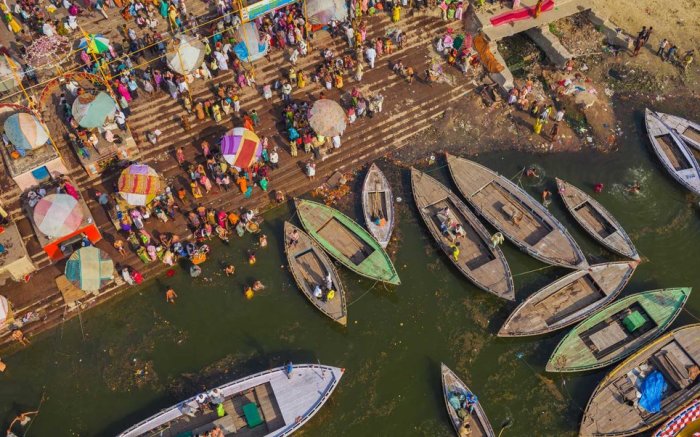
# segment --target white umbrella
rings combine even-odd
[[[0,323],[4,323],[11,314],[10,306],[8,301],[6,297],[0,295]]]
[[[173,39],[173,44],[167,56],[167,64],[170,69],[180,74],[185,75],[200,67],[204,59],[205,53],[203,43],[198,38],[181,35]]]

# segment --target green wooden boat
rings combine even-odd
[[[295,199],[295,204],[300,221],[306,231],[331,256],[353,271],[368,278],[396,285],[400,284],[400,279],[388,255],[374,238],[360,225],[339,211],[320,203],[302,199]]]
[[[625,358],[662,333],[677,317],[691,293],[692,287],[662,289],[643,292],[628,296],[595,313],[572,329],[561,341],[555,349],[546,366],[548,372],[574,372],[601,368]]]

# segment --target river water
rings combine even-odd
[[[398,206],[397,240],[389,246],[403,284],[390,290],[340,268],[348,294],[349,326],[341,328],[315,310],[298,291],[286,269],[280,238],[283,221],[294,214],[284,206],[268,213],[263,229],[270,239],[269,247],[257,251],[257,264],[249,267],[244,254],[256,244],[250,235],[224,246],[215,242],[213,255],[203,266],[203,279],[191,280],[179,271],[175,277],[151,280],[143,287],[91,311],[34,340],[30,347],[5,359],[8,366],[0,392],[0,414],[7,423],[16,413],[42,407],[28,434],[35,436],[110,436],[157,411],[207,387],[290,361],[319,362],[348,369],[330,401],[300,434],[311,436],[452,436],[441,393],[439,369],[441,360],[458,373],[477,393],[497,432],[508,423],[503,435],[574,436],[588,396],[607,370],[564,376],[544,373],[544,363],[566,330],[542,337],[501,340],[494,335],[514,306],[476,289],[437,252],[412,204],[406,170],[385,167],[403,200]],[[670,286],[696,286],[700,247],[700,223],[697,204],[657,164],[643,133],[642,109],[629,104],[617,105],[626,134],[620,152],[604,155],[589,152],[539,156],[521,153],[481,155],[476,160],[510,177],[527,165],[537,165],[546,176],[542,186],[521,182],[536,197],[545,185],[555,194],[553,176],[558,176],[590,191],[595,182],[603,182],[607,189],[598,198],[626,228],[644,259],[623,294]],[[567,270],[547,267],[507,244],[503,247],[515,277],[518,302]],[[556,197],[550,208],[570,230],[592,263],[617,259],[580,231]],[[700,290],[696,290],[674,326],[694,322],[692,314],[700,315]],[[249,302],[242,295],[243,284],[261,278],[268,288]],[[233,261],[238,271],[232,279],[220,274],[220,263]],[[172,284],[179,295],[176,305],[165,304],[164,289]],[[447,171],[439,162],[429,169],[432,175],[449,183]],[[642,184],[642,195],[629,196],[624,185],[636,180]],[[689,116],[692,111],[662,104],[657,109]]]

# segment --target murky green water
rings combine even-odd
[[[565,331],[534,339],[498,339],[493,335],[514,306],[478,290],[458,274],[435,249],[412,205],[404,171],[398,227],[400,241],[391,245],[403,285],[392,291],[380,285],[367,292],[373,283],[342,270],[350,304],[348,329],[343,329],[321,315],[300,294],[286,271],[279,239],[283,222],[292,213],[280,208],[269,215],[263,229],[270,238],[270,247],[259,250],[255,267],[244,262],[245,253],[256,241],[247,237],[227,247],[216,244],[213,257],[202,266],[209,281],[182,276],[151,281],[140,290],[94,310],[37,339],[25,350],[6,359],[8,371],[1,376],[0,414],[7,422],[19,412],[34,409],[43,397],[40,414],[29,430],[29,436],[111,435],[203,388],[289,361],[320,362],[347,368],[345,377],[325,408],[303,430],[304,435],[393,436],[449,436],[452,432],[440,393],[439,365],[442,360],[451,367],[477,392],[497,432],[506,419],[513,424],[502,435],[575,436],[584,403],[606,371],[564,376],[544,374],[543,367],[550,353]],[[509,177],[526,165],[537,164],[547,176],[545,183],[554,193],[554,175],[589,189],[596,182],[604,182],[607,190],[598,198],[625,226],[645,260],[626,289],[625,294],[661,287],[689,285],[699,287],[697,270],[700,248],[700,223],[697,205],[657,166],[642,132],[641,112],[627,112],[620,113],[627,131],[624,148],[610,156],[585,153],[550,156],[539,156],[511,153],[476,158]],[[546,266],[505,245],[505,252],[515,276],[518,301],[567,271],[553,268],[527,273]],[[556,198],[550,208],[568,226],[592,263],[616,259],[580,231]],[[261,278],[268,288],[249,302],[242,297],[243,284]],[[623,185],[639,179],[644,189],[639,197],[628,197]],[[219,263],[230,261],[237,265],[236,278],[227,278],[219,273]],[[175,306],[164,303],[164,288],[172,283],[180,296]],[[700,315],[700,289],[686,305],[692,313]],[[683,312],[674,327],[694,321],[690,315]],[[434,166],[432,174],[447,181],[446,169]],[[659,107],[667,112],[690,113],[679,108]],[[539,196],[542,186],[533,186],[529,191]],[[397,179],[399,169],[387,169]],[[136,376],[144,368],[148,374]]]

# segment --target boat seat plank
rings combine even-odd
[[[693,126],[688,126],[682,133],[682,135],[693,141],[697,142],[695,143],[700,143],[700,131],[696,130]]]
[[[270,393],[272,389],[269,383],[255,387],[255,394],[264,419],[267,425],[268,429],[278,429],[284,425],[284,420],[278,407],[271,400]]]
[[[344,256],[357,265],[361,264],[364,260],[370,256],[374,250],[371,246],[358,237],[345,226],[345,225],[335,218],[331,218],[326,224],[319,228],[317,232],[319,236],[327,241]]]
[[[600,351],[605,350],[614,346],[621,342],[625,342],[628,337],[627,333],[619,323],[612,323],[605,328],[594,333],[589,337],[594,346]]]
[[[691,165],[679,149],[670,134],[666,134],[664,135],[660,135],[655,137],[660,147],[676,171],[692,169]]]

